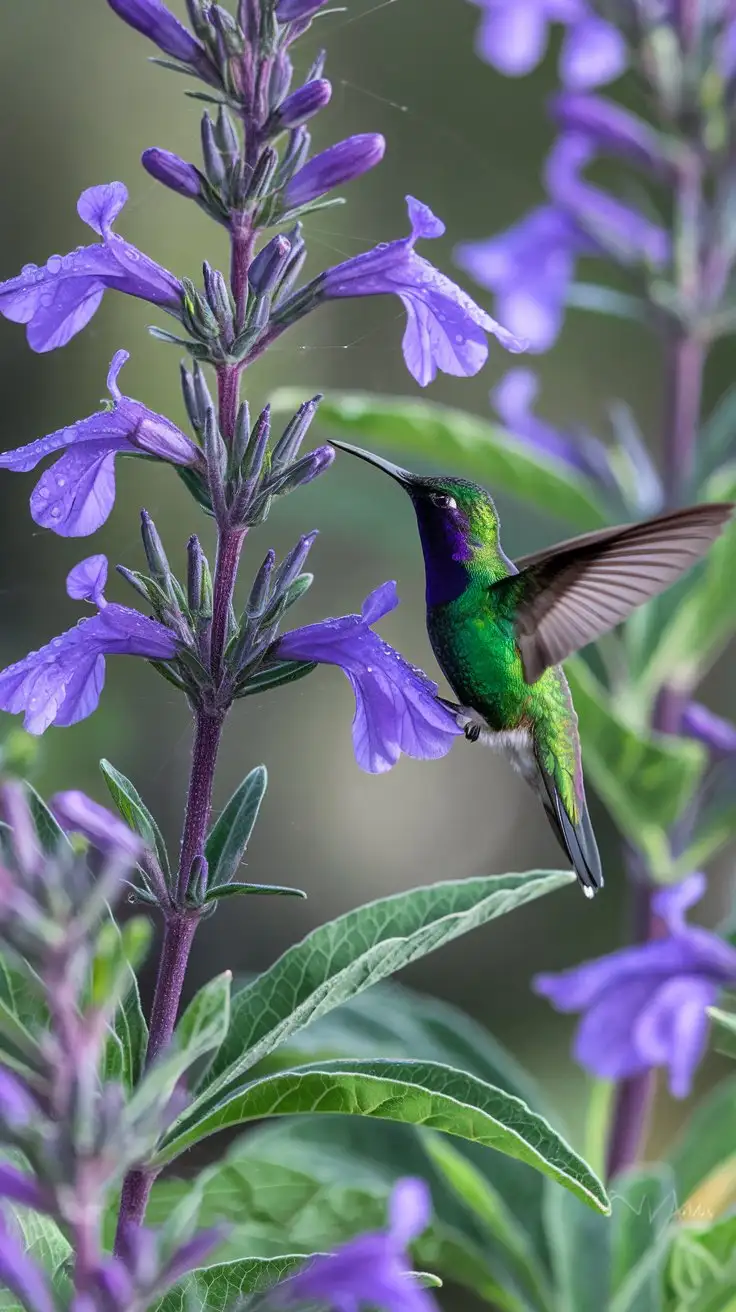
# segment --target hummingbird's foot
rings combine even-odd
[[[472,743],[478,742],[487,726],[477,718],[477,714],[471,708],[463,706],[456,702],[443,698],[438,700],[455,716],[458,726],[462,729],[468,741]]]
[[[464,725],[464,732],[466,739],[473,744],[479,740],[482,732],[482,728],[481,724],[477,722]]]

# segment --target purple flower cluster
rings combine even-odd
[[[570,88],[584,89],[610,82],[620,75],[627,63],[626,47],[620,32],[596,14],[586,0],[471,0],[483,10],[476,45],[479,56],[507,76],[521,76],[529,73],[539,64],[546,50],[550,24],[562,24],[566,30],[560,58],[560,73],[563,83]]]

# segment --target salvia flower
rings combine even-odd
[[[736,756],[736,726],[731,721],[719,716],[700,703],[690,702],[685,708],[682,719],[682,732],[688,736],[702,742],[714,757]]]
[[[108,4],[118,16],[157,45],[163,52],[173,58],[198,69],[206,69],[208,62],[204,49],[194,37],[160,0],[108,0]]]
[[[663,921],[668,935],[642,945],[626,948],[559,974],[537,975],[533,987],[559,1011],[584,1013],[575,1039],[574,1054],[579,1063],[600,1078],[618,1080],[657,1067],[668,1069],[671,1094],[679,1098],[689,1095],[694,1073],[706,1046],[708,1019],[706,1009],[714,1004],[722,987],[736,984],[736,949],[711,932],[687,924],[684,912],[702,897],[706,885],[705,876],[697,872],[678,885],[662,889],[652,898],[653,913]]]
[[[479,56],[506,76],[524,76],[539,65],[547,49],[549,24],[562,23],[567,29],[560,59],[560,71],[564,84],[579,89],[601,85],[617,78],[626,66],[627,58],[625,43],[617,29],[593,13],[585,0],[473,0],[483,11],[476,47]]]
[[[303,1270],[275,1290],[270,1297],[277,1305],[302,1303],[323,1305],[339,1312],[355,1312],[361,1305],[379,1308],[387,1312],[436,1312],[437,1306],[432,1296],[413,1279],[406,1250],[409,1244],[425,1230],[430,1220],[431,1201],[426,1183],[418,1179],[407,1178],[396,1182],[389,1204],[389,1224],[387,1230],[367,1233],[349,1241],[332,1253],[318,1256]]]
[[[562,463],[575,471],[604,484],[612,483],[612,474],[604,445],[589,434],[570,435],[561,432],[552,425],[535,415],[532,407],[539,391],[539,379],[531,370],[518,368],[508,371],[491,393],[491,402],[510,433],[548,458]]]
[[[333,189],[354,180],[380,163],[385,153],[385,138],[379,134],[363,134],[351,137],[339,142],[313,157],[296,172],[285,189],[283,202],[286,209],[293,210],[313,201]]]
[[[44,352],[63,346],[87,324],[98,308],[107,289],[114,289],[158,305],[176,314],[181,306],[181,284],[171,273],[112,231],[112,224],[128,200],[127,188],[120,181],[89,188],[81,194],[77,207],[80,218],[102,237],[102,242],[79,248],[64,256],[52,255],[43,268],[28,263],[18,276],[0,284],[0,313],[10,320],[27,325],[27,339],[33,351]]]
[[[50,799],[50,807],[66,832],[80,834],[99,850],[109,854],[124,853],[136,861],[144,849],[143,840],[119,817],[78,790],[68,790],[58,793]]]
[[[108,566],[104,556],[96,556],[83,561],[69,573],[66,590],[70,596],[90,601],[99,608],[94,617],[82,619],[77,625],[0,673],[0,709],[16,714],[25,713],[24,726],[31,734],[40,734],[52,724],[67,726],[86,718],[96,709],[105,680],[105,656],[113,654],[140,656],[159,661],[169,660],[177,654],[178,646],[175,635],[163,625],[125,606],[106,602],[102,592]]]
[[[286,633],[274,646],[272,653],[278,660],[305,660],[340,666],[352,686],[356,702],[353,730],[354,750],[359,766],[370,773],[381,773],[391,769],[402,752],[419,759],[435,759],[446,755],[460,731],[453,715],[437,698],[437,686],[423,672],[408,664],[401,655],[374,632],[371,626],[399,604],[395,583],[387,582],[370,594],[363,604],[361,613],[326,620]]]
[[[67,537],[86,536],[96,531],[107,519],[113,507],[115,495],[115,460],[118,455],[146,455],[178,465],[196,466],[203,462],[199,448],[168,419],[121,393],[116,380],[129,355],[119,350],[113,358],[106,381],[113,401],[112,406],[29,444],[0,455],[0,467],[17,472],[28,472],[47,456],[62,451],[61,457],[42,475],[30,498],[31,517],[39,525]]]
[[[4,1215],[0,1212],[0,1283],[13,1293],[27,1312],[55,1312],[55,1301],[51,1294],[45,1275],[39,1266],[35,1263],[17,1234],[12,1231]]]
[[[591,94],[563,90],[552,97],[549,103],[549,113],[554,123],[566,133],[574,133],[588,138],[599,152],[619,156],[649,172],[660,173],[665,169],[667,161],[661,140],[650,124],[614,102]]]
[[[444,234],[444,225],[427,206],[412,197],[406,197],[411,230],[410,236],[384,244],[329,269],[317,281],[317,294],[322,300],[383,294],[398,294],[406,311],[407,322],[402,345],[405,362],[411,374],[422,387],[433,381],[438,370],[455,376],[472,376],[482,368],[488,356],[487,334],[492,334],[510,351],[522,351],[526,344],[494,320],[454,283],[414,250],[416,240],[436,238]]]
[[[198,199],[202,193],[202,177],[198,170],[191,164],[172,152],[165,149],[155,147],[147,149],[142,153],[141,161],[148,174],[178,194],[191,199]]]
[[[536,209],[503,233],[486,240],[462,244],[455,252],[456,262],[482,286],[496,293],[496,311],[512,333],[527,340],[529,351],[545,352],[555,341],[561,329],[569,287],[573,280],[577,258],[597,250],[592,240],[572,217],[556,206],[546,205]]]

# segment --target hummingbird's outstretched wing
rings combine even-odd
[[[559,663],[625,619],[639,605],[662,592],[705,555],[733,513],[734,503],[707,503],[662,515],[639,523],[589,533],[516,561],[519,571],[493,587],[510,591],[513,597],[515,630],[527,683],[535,683],[546,669]]]

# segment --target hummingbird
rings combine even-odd
[[[586,802],[577,718],[561,662],[624,620],[634,609],[665,590],[705,555],[732,515],[735,503],[709,503],[682,508],[636,523],[595,531],[512,561],[501,547],[499,517],[490,495],[479,485],[460,477],[426,477],[414,474],[368,451],[331,438],[331,444],[385,472],[407,492],[413,504],[424,557],[426,584],[426,623],[433,654],[459,702],[446,702],[470,741],[480,741],[505,754],[540,799],[553,830],[587,897],[592,898],[604,884],[600,858]]]

